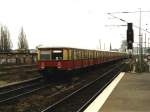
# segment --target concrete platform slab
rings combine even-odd
[[[150,112],[150,73],[139,73],[141,74],[135,73],[137,74],[126,73],[119,83],[113,91],[111,95],[109,96],[107,100],[99,111],[100,112]]]

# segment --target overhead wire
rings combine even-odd
[[[128,23],[129,23],[129,22],[123,19],[113,15],[111,14],[120,13],[135,13],[140,11],[136,11],[134,12],[117,12],[109,13],[105,13],[111,16],[116,19],[118,19],[123,22]],[[147,29],[145,29],[141,28],[141,30],[146,31],[144,32],[150,33]],[[136,25],[133,24],[134,27],[139,29],[140,27]],[[141,11],[144,12],[150,12],[150,11]]]

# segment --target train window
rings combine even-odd
[[[87,59],[86,49],[85,51],[84,49],[84,59]]]
[[[92,53],[93,52],[89,51],[89,56],[90,60],[92,57]]]
[[[87,59],[90,59],[89,54],[90,56],[88,49],[87,51]]]
[[[94,51],[91,51],[91,59],[95,58],[94,57]]]
[[[76,50],[76,55],[77,61],[79,58],[79,52],[80,51]]]
[[[85,59],[85,50],[82,50],[82,59]]]
[[[81,50],[78,50],[78,59],[79,59],[83,58],[81,56]]]
[[[94,58],[93,57],[93,51],[89,51],[90,53],[90,59]]]
[[[82,58],[82,50],[79,51],[80,57],[81,60]]]
[[[97,50],[96,54],[96,58],[99,58],[99,53],[98,55],[99,52]]]
[[[77,50],[77,58],[79,61],[80,57],[80,52],[81,51]]]
[[[89,59],[89,51],[87,49],[87,59]]]
[[[83,52],[84,51],[80,50],[80,59],[83,59]]]
[[[88,50],[89,54],[89,59],[91,59],[91,52],[89,51]]]
[[[40,51],[40,60],[50,60],[51,58],[51,52],[49,51]]]
[[[79,55],[78,50],[76,50],[76,58],[78,61]]]
[[[97,58],[97,51],[95,51],[95,58]]]
[[[94,59],[95,55],[94,56],[94,51],[92,51],[92,59]]]
[[[74,60],[76,60],[76,52],[74,48],[73,52]]]
[[[89,59],[89,51],[87,49],[87,59]]]
[[[96,53],[97,52],[93,51],[93,59],[97,58],[96,57]]]
[[[55,49],[57,50],[52,50],[52,60],[63,60],[63,51],[61,50]]]
[[[104,57],[103,51],[101,51],[100,56],[100,57],[103,61],[103,55]]]
[[[86,50],[84,50],[84,59],[87,59],[86,54]]]
[[[91,55],[91,51],[89,51],[89,58],[90,60],[92,56]]]
[[[74,52],[72,48],[71,51],[71,60],[74,60],[74,53],[73,55]]]
[[[108,56],[108,54],[105,50],[105,58],[109,57]]]

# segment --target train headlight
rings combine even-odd
[[[41,69],[45,69],[45,63],[42,62],[41,65]]]
[[[58,62],[57,64],[57,68],[61,68],[62,67],[61,62]]]

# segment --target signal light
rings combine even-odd
[[[127,43],[133,43],[134,41],[134,35],[132,25],[133,27],[132,23],[128,23],[127,27],[128,25],[127,32]]]

